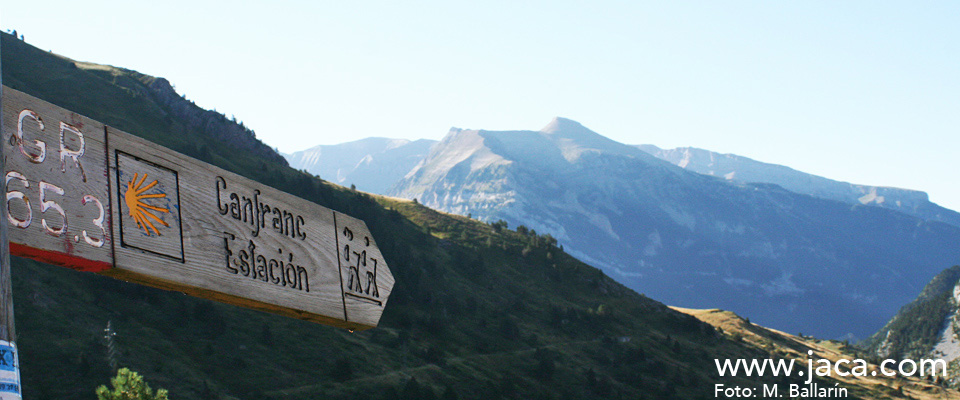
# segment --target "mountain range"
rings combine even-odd
[[[366,221],[397,281],[378,328],[353,332],[133,284],[18,258],[12,260],[13,294],[24,400],[86,400],[122,366],[141,372],[153,388],[166,388],[174,399],[369,399],[380,400],[481,399],[711,398],[713,383],[740,385],[774,382],[769,377],[759,379],[718,377],[712,358],[765,358],[765,351],[631,290],[565,253],[547,238],[433,210],[411,201],[371,195],[326,181],[294,169],[247,128],[221,114],[202,109],[174,91],[169,81],[120,68],[76,61],[34,47],[7,34],[1,34],[3,84],[259,182]],[[878,397],[887,389],[841,383],[862,396]]]
[[[2,33],[3,84],[136,135],[367,222],[398,281],[378,327],[365,332],[351,332],[128,283],[14,257],[12,278],[24,399],[87,399],[123,365],[142,373],[151,386],[169,389],[172,398],[185,399],[480,399],[714,398],[713,384],[748,386],[797,383],[803,379],[762,377],[719,377],[713,360],[786,358],[806,362],[808,348],[825,357],[857,356],[840,343],[793,336],[766,329],[730,313],[713,310],[677,310],[632,291],[566,253],[551,236],[436,211],[416,202],[367,194],[326,181],[292,168],[246,127],[218,113],[202,109],[175,91],[167,80],[120,68],[81,62],[38,49]],[[960,394],[916,379],[829,379],[814,381],[823,386],[850,388],[852,398],[959,398]]]
[[[343,185],[355,185],[358,189],[373,193],[385,193],[411,169],[427,156],[429,150],[437,141],[422,139],[414,141],[373,137],[352,142],[335,145],[320,145],[304,150],[284,155],[291,165],[322,177],[332,182]]]
[[[638,148],[680,167],[695,172],[734,181],[758,183],[772,183],[794,192],[847,203],[869,205],[892,209],[927,220],[944,222],[960,227],[960,213],[940,206],[930,201],[927,193],[915,190],[854,184],[830,179],[798,171],[785,166],[761,162],[745,157],[732,154],[722,154],[691,147],[663,149],[653,145],[639,145]]]
[[[692,307],[723,307],[778,329],[807,332],[826,337],[868,337],[942,269],[960,260],[960,229],[956,213],[930,203],[922,192],[846,184],[734,156],[720,167],[705,161],[725,157],[687,150],[689,161],[674,161],[682,151],[658,151],[650,146],[632,146],[612,141],[571,120],[557,117],[540,131],[496,131],[452,129],[426,156],[384,194],[412,199],[430,207],[491,222],[502,219],[510,225],[553,235],[573,256],[602,269],[627,286],[673,305]]]

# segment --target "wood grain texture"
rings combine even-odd
[[[368,329],[377,325],[395,280],[364,222],[258,183],[10,89],[4,89],[3,137],[24,145],[25,155],[15,145],[5,151],[4,158],[15,162],[6,169],[24,175],[26,183],[15,174],[6,188],[32,194],[42,180],[64,190],[54,198],[84,207],[64,208],[69,227],[59,237],[60,215],[51,209],[41,212],[41,204],[30,197],[30,209],[19,195],[8,197],[14,219],[7,221],[18,236],[11,238],[22,255],[76,268],[85,262],[97,262],[103,275],[228,303],[350,329]],[[49,144],[45,160],[37,164],[39,146],[30,147],[34,138],[49,139],[49,122],[59,119],[83,130],[85,151],[80,160],[87,178],[84,182],[69,153],[63,169],[58,154],[52,163]],[[93,235],[98,209],[88,197],[84,204],[84,196],[95,196],[103,204],[105,234]],[[47,128],[41,131],[32,114],[25,117],[24,129],[18,130],[17,122],[22,109],[34,110]],[[70,142],[73,130],[66,130],[64,149],[78,149],[79,143]],[[18,227],[32,214],[33,221],[25,228]],[[41,218],[47,219],[47,228],[37,226]],[[103,246],[95,248],[96,239],[103,237]],[[58,126],[56,147],[60,148]],[[76,233],[86,229],[87,237]]]
[[[347,318],[358,323],[375,325],[380,318],[380,314],[394,284],[394,278],[365,223],[360,220],[341,213],[335,213],[339,264],[345,311]]]
[[[10,242],[21,245],[18,249],[37,254],[42,261],[79,269],[94,270],[109,268],[112,263],[106,159],[105,134],[104,126],[98,122],[11,89],[4,87],[2,101],[2,135],[5,142],[4,150],[6,201]],[[74,264],[73,260],[86,260],[90,262]],[[22,252],[13,255],[29,255]]]

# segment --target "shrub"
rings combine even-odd
[[[106,385],[101,385],[95,390],[98,400],[168,400],[168,392],[164,389],[159,389],[155,394],[139,373],[132,371],[127,368],[121,368],[118,372],[116,377],[110,379],[114,390],[108,389]]]

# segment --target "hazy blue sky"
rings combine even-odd
[[[0,9],[0,26],[23,33],[28,43],[80,60],[110,64],[168,78],[187,98],[241,119],[267,143],[286,152],[373,136],[440,139],[451,126],[484,129],[539,129],[555,116],[565,116],[618,141],[634,144],[649,143],[663,147],[692,146],[743,155],[840,180],[927,190],[935,202],[960,210],[960,131],[960,2],[636,2],[488,1],[471,4],[460,2],[263,1],[208,2],[194,0],[153,2],[47,1],[41,3],[4,1]]]

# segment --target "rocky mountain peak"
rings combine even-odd
[[[552,119],[552,120],[539,131],[548,134],[565,132],[588,131],[594,133],[578,122],[573,120],[557,116]]]

